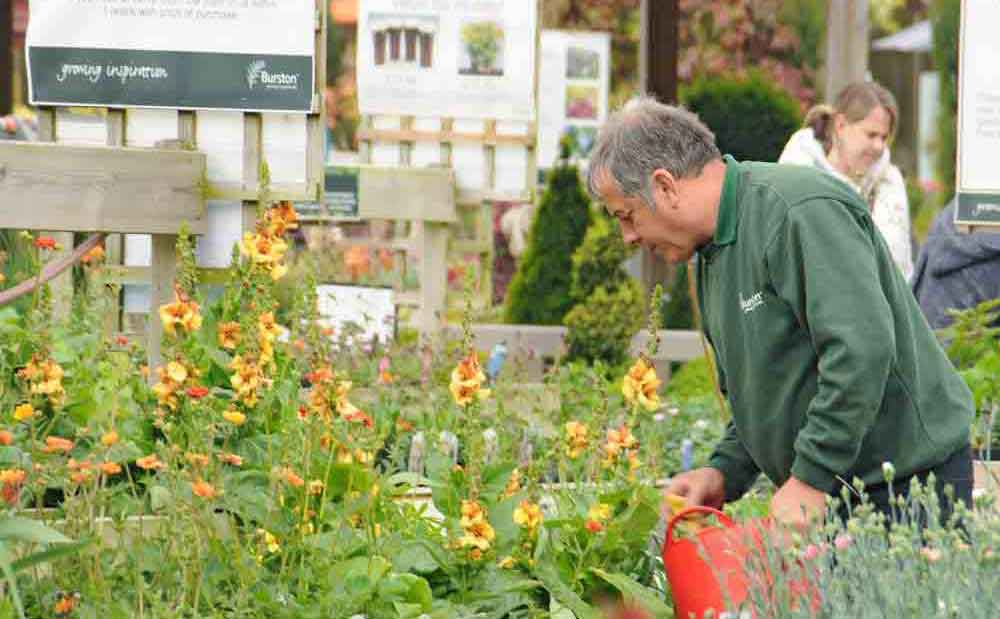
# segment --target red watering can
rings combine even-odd
[[[693,506],[682,509],[669,519],[666,530],[662,558],[674,601],[676,619],[702,619],[707,611],[713,611],[713,617],[729,617],[740,619],[753,617],[752,610],[735,614],[746,601],[752,581],[769,585],[772,581],[765,552],[765,534],[772,526],[770,519],[753,520],[739,525],[719,510],[702,506]],[[675,528],[682,520],[694,514],[715,516],[722,526],[706,526],[692,536],[682,539],[675,537]],[[809,596],[814,615],[819,606],[819,594],[806,577],[789,584],[794,599],[805,594]],[[764,574],[752,576],[747,571],[755,566]]]

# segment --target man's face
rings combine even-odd
[[[637,196],[625,197],[609,173],[599,174],[595,184],[609,214],[617,219],[625,243],[631,246],[640,245],[672,263],[683,263],[689,261],[701,243],[690,220],[686,217],[676,185],[672,188],[659,185],[654,178],[653,193],[655,209],[649,207],[643,199]]]

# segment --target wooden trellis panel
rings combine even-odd
[[[261,172],[265,162],[271,179],[266,196],[269,200],[318,201],[323,193],[325,137],[325,112],[321,103],[326,74],[326,1],[315,0],[313,110],[308,114],[241,112],[206,110],[190,111],[132,108],[91,109],[83,115],[78,109],[46,108],[39,109],[39,140],[85,146],[123,146],[197,149],[206,155],[206,233],[197,239],[198,262],[205,280],[220,283],[231,256],[232,246],[253,224],[258,203],[263,196]],[[171,299],[175,235],[124,234],[110,236],[107,242],[109,267],[115,279],[124,285],[123,306],[124,330],[144,332],[147,312]],[[52,281],[57,312],[68,312],[71,284],[68,273]],[[158,319],[149,321],[151,361],[156,361],[160,327]],[[65,248],[72,248],[72,233],[60,232],[54,235]]]
[[[374,164],[417,168],[443,166],[455,170],[457,189],[456,203],[460,220],[471,221],[472,238],[460,237],[461,226],[457,223],[449,229],[448,256],[476,254],[479,266],[478,305],[489,306],[492,295],[493,229],[493,204],[497,202],[529,203],[533,201],[537,167],[535,153],[535,124],[443,118],[439,119],[377,116],[363,118],[359,134],[362,161]],[[374,249],[385,247],[402,255],[422,244],[422,236],[427,233],[426,227],[418,223],[411,227],[409,238],[383,242],[364,242]],[[420,295],[402,295],[402,304],[415,303]]]

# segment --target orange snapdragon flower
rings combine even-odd
[[[197,303],[189,299],[179,289],[175,289],[175,302],[163,305],[159,309],[159,314],[164,332],[170,335],[175,335],[178,327],[189,333],[193,332],[199,329],[202,323],[202,318],[199,312],[199,307]]]
[[[585,424],[577,421],[569,421],[564,425],[565,435],[565,452],[568,457],[575,460],[580,454],[589,444],[589,440],[588,436],[589,430]]]
[[[240,324],[237,322],[225,322],[218,324],[217,330],[217,339],[220,347],[229,350],[234,350],[241,340]]]
[[[199,479],[191,483],[191,490],[194,495],[204,499],[209,500],[216,498],[220,493],[209,483]]]
[[[72,450],[74,446],[74,442],[64,438],[53,436],[49,436],[45,438],[46,447],[42,448],[45,453],[53,453],[58,452],[67,453]]]
[[[156,454],[150,454],[150,455],[136,459],[136,466],[145,470],[156,470],[163,469],[167,466],[160,460]]]
[[[640,357],[624,377],[622,387],[622,393],[629,404],[642,406],[648,411],[653,411],[660,407],[660,402],[657,391],[661,383],[652,364],[644,357]]]
[[[450,391],[456,403],[460,406],[466,406],[476,399],[483,399],[489,396],[490,391],[481,387],[485,380],[485,376],[481,368],[478,357],[475,351],[470,351],[468,355],[456,365],[451,375]]]

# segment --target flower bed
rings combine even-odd
[[[0,556],[8,581],[7,615],[43,616],[216,617],[512,617],[576,616],[580,619],[633,612],[670,616],[654,534],[661,517],[658,483],[690,460],[703,460],[723,430],[713,397],[661,402],[657,376],[643,358],[626,368],[555,367],[541,387],[487,382],[478,357],[464,341],[434,348],[399,345],[387,350],[349,344],[351,333],[332,334],[317,317],[314,281],[296,282],[290,305],[278,305],[274,285],[285,273],[286,233],[297,225],[289,206],[269,208],[234,256],[232,284],[211,304],[199,296],[190,241],[181,235],[176,299],[156,312],[164,326],[163,367],[145,368],[143,350],[125,339],[102,334],[110,294],[99,259],[87,261],[73,314],[52,322],[46,294],[39,292],[26,313],[0,309],[0,492],[10,512],[0,524],[0,540],[11,550]],[[48,527],[17,517],[29,510]],[[40,264],[49,250],[39,245]]]

